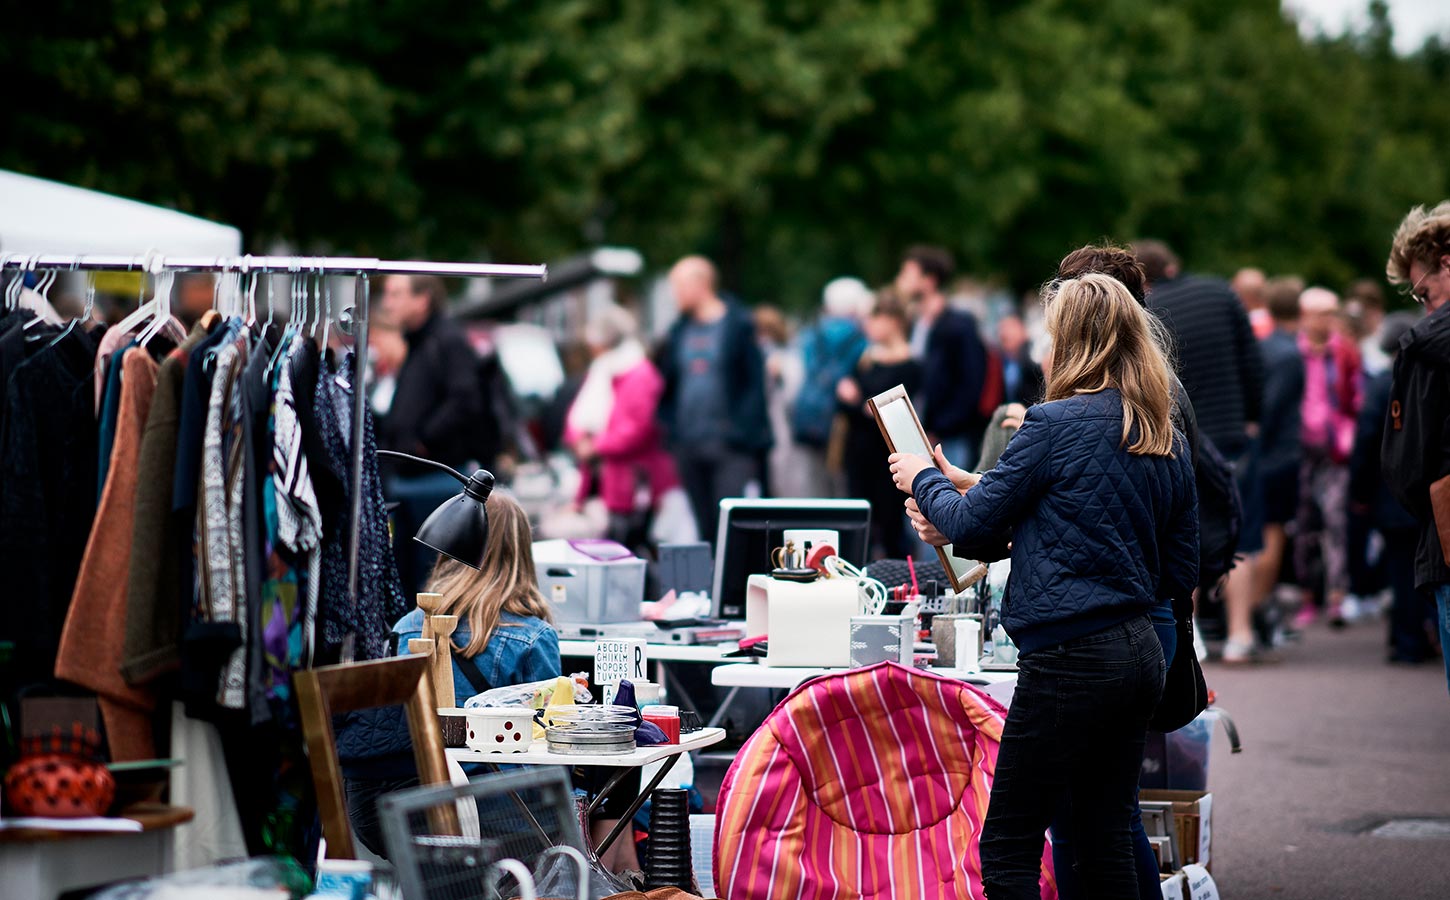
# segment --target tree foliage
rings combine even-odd
[[[1381,270],[1390,230],[1409,205],[1442,199],[1450,189],[1449,49],[1434,39],[1410,57],[1395,55],[1384,5],[1375,2],[1365,33],[1307,41],[1274,0],[739,0],[727,4],[623,0],[484,0],[464,5],[425,0],[208,0],[60,0],[14,13],[0,72],[11,92],[0,166],[137,197],[239,225],[255,250],[281,241],[301,249],[541,260],[601,241],[636,245],[657,266],[696,249],[721,259],[730,285],[748,298],[806,305],[826,278],[846,272],[887,278],[903,245],[924,240],[951,246],[966,270],[1020,287],[1040,281],[1065,249],[1087,240],[1155,235],[1171,241],[1192,268],[1225,270],[1250,263],[1335,284]]]

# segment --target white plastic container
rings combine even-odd
[[[533,553],[540,589],[550,604],[557,622],[596,624],[641,621],[640,605],[643,601],[647,562],[631,554],[621,546],[611,542],[550,540],[534,542]]]
[[[466,746],[478,752],[493,753],[513,753],[526,752],[532,743],[533,733],[533,716],[531,710],[520,707],[467,709],[467,727]]]

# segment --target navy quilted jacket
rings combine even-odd
[[[953,543],[971,553],[973,546],[989,546],[1010,529],[1012,537],[1012,571],[1003,612],[1004,627],[1024,654],[1124,622],[1167,600],[1189,597],[1197,582],[1199,552],[1196,490],[1193,469],[1181,435],[1174,458],[1133,455],[1121,446],[1122,406],[1120,394],[1112,389],[1033,406],[995,468],[963,496],[957,492],[945,476],[933,468],[916,477],[912,491],[925,517]]]

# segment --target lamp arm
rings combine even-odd
[[[449,474],[467,487],[470,480],[457,471],[441,463],[401,452],[380,449],[376,451],[379,457],[392,457],[426,465],[440,470]]]

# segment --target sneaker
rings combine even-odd
[[[1267,652],[1255,646],[1234,641],[1229,641],[1224,644],[1219,660],[1220,663],[1230,667],[1255,665],[1280,662],[1279,658],[1271,652]]]
[[[1301,631],[1307,629],[1317,619],[1317,612],[1313,606],[1306,603],[1301,607],[1294,617],[1293,622],[1295,629]]]

